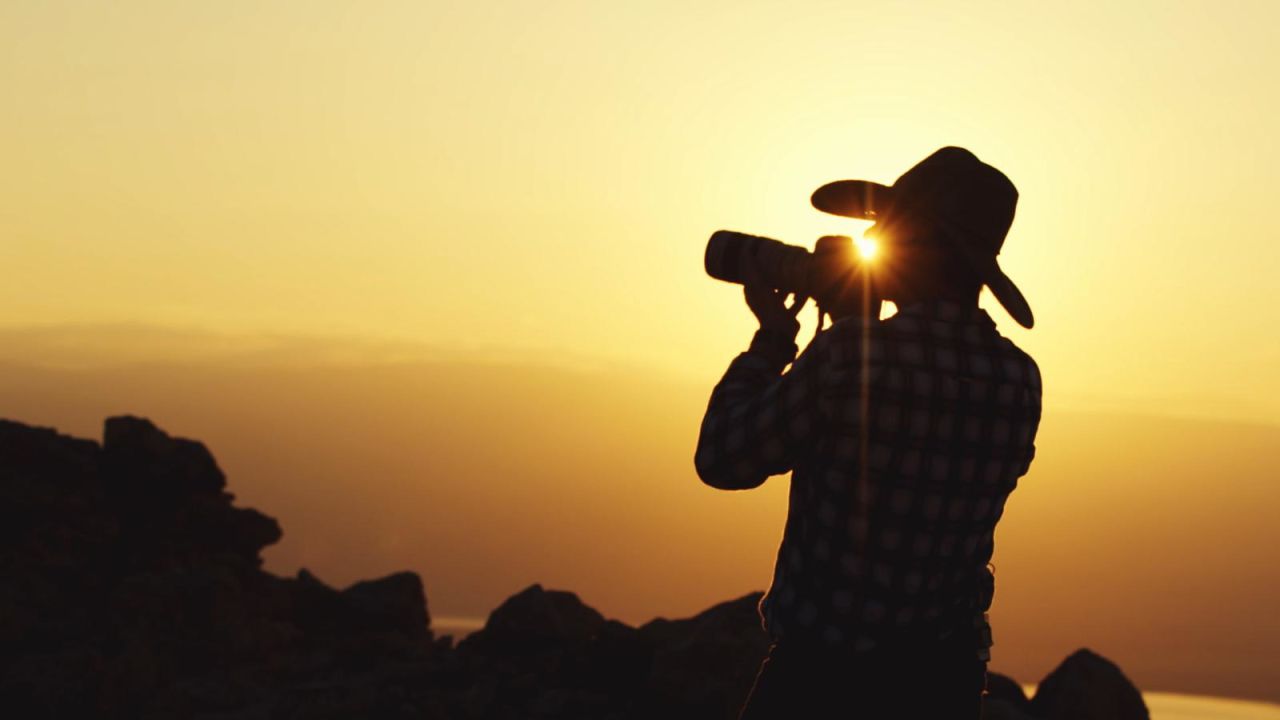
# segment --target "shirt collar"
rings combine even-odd
[[[977,306],[955,301],[942,299],[934,299],[916,302],[899,308],[897,315],[929,318],[942,321],[956,323],[974,323],[995,325],[986,311]]]

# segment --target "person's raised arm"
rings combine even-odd
[[[749,279],[745,286],[746,302],[761,323],[748,350],[735,358],[713,391],[702,425],[694,458],[699,477],[710,486],[723,489],[746,489],[760,486],[768,476],[789,472],[820,426],[818,395],[824,344],[820,336],[797,360],[795,338],[800,325],[794,318],[806,300],[799,297],[787,308],[783,294]],[[787,364],[793,364],[789,372],[782,373]]]

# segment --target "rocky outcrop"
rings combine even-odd
[[[1030,702],[1030,713],[1046,720],[1110,720],[1114,718],[1146,719],[1150,716],[1140,693],[1115,664],[1087,649],[1080,649],[1066,659],[1039,684],[1036,695]]]
[[[277,521],[254,510],[236,507],[213,456],[198,442],[168,436],[145,419],[118,417],[107,420],[102,445],[11,422],[0,422],[0,702],[17,717],[176,717],[218,712],[276,715],[280,708],[300,709],[317,718],[342,707],[359,714],[387,703],[389,668],[408,661],[430,670],[435,655],[422,585],[416,574],[402,573],[337,591],[303,570],[296,578],[280,578],[262,571],[260,551],[282,537]]]
[[[304,569],[286,579],[261,570],[261,550],[282,537],[274,518],[237,506],[211,453],[199,442],[171,437],[143,418],[120,417],[107,420],[102,444],[0,420],[0,693],[6,716],[29,718],[498,718],[734,718],[769,644],[756,615],[759,592],[730,601],[683,620],[658,619],[638,628],[604,617],[571,593],[531,585],[495,609],[482,629],[456,644],[433,637],[423,583],[414,573],[399,573],[337,590]],[[1014,681],[992,677],[992,718],[1146,718],[1140,695],[1113,664],[1082,650],[1046,679],[1030,702]]]
[[[484,628],[459,643],[458,656],[484,681],[473,688],[471,709],[483,717],[594,717],[733,718],[749,688],[769,643],[756,614],[759,593],[718,605],[692,618],[680,620],[657,619],[637,629],[603,617],[571,593],[544,589],[536,584],[512,597],[491,614]]]
[[[987,672],[987,687],[984,703],[983,720],[1023,720],[1030,717],[1030,701],[1021,685],[1008,676],[993,672]]]
[[[690,718],[733,717],[750,689],[762,659],[768,651],[769,639],[761,626],[757,610],[762,593],[754,593],[735,600],[719,604],[691,618],[680,620],[655,620],[641,627],[639,633],[654,650],[649,687],[655,698],[666,699],[682,708],[681,716]]]

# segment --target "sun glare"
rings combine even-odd
[[[878,252],[878,243],[872,239],[863,237],[855,240],[855,244],[859,257],[865,261],[870,261],[874,260]]]

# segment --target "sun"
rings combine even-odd
[[[869,238],[863,237],[858,238],[854,241],[858,255],[864,261],[873,261],[878,253],[878,244],[876,240]]]

